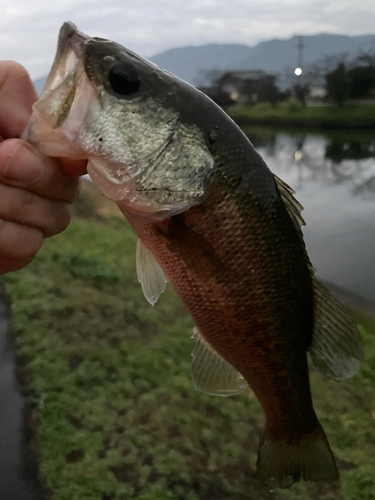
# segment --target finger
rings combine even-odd
[[[1,248],[2,246],[0,257],[0,274],[19,269],[31,262],[42,245],[43,235],[39,229],[20,225],[18,224],[0,219],[0,232]]]
[[[13,61],[0,61],[0,135],[5,139],[19,136],[26,126],[32,111],[32,104],[37,100],[38,96],[27,72],[25,68],[19,64]]]
[[[76,177],[81,176],[87,173],[87,160],[71,160],[64,158],[59,158],[63,172],[69,177]]]
[[[46,199],[39,196],[24,189],[4,185],[0,183],[0,197],[1,201],[0,208],[0,218],[27,226],[39,228],[45,237],[48,237],[59,233],[66,229],[69,224],[71,216],[67,203],[59,201]]]
[[[0,144],[0,180],[10,185],[18,187],[22,187],[40,196],[53,200],[57,200],[72,203],[76,198],[78,187],[78,179],[69,177],[63,172],[59,160],[45,157],[41,155],[29,144],[23,141],[15,139],[11,139]]]

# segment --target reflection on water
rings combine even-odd
[[[271,129],[246,129],[249,137],[272,171],[288,183],[296,192],[296,198],[305,208],[303,215],[307,224],[304,228],[305,239],[311,260],[317,270],[318,275],[346,289],[375,301],[375,133],[363,132],[337,132],[325,135],[319,134],[276,132]]]

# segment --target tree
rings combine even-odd
[[[358,66],[354,67],[348,71],[348,93],[350,98],[355,99],[362,99],[370,96],[371,92],[375,87],[375,65],[369,65],[365,66]]]
[[[199,74],[199,78],[197,88],[203,92],[221,107],[225,107],[235,103],[231,98],[228,92],[224,92],[219,83],[220,78],[223,74],[223,70],[218,69],[214,69],[204,70],[200,70]]]
[[[328,96],[339,106],[343,106],[348,97],[348,90],[349,90],[347,69],[344,63],[340,63],[333,71],[327,73],[325,77],[326,83],[326,88]]]
[[[310,90],[309,84],[307,83],[303,83],[298,80],[294,87],[294,92],[296,99],[300,101],[304,107],[305,105],[306,107],[306,100],[309,94]]]
[[[301,76],[296,76],[294,72],[295,68],[291,66],[285,67],[279,76],[279,85],[281,89],[288,91],[304,104],[312,88],[316,87],[321,88],[325,87],[325,75],[341,63],[345,64],[349,57],[347,53],[343,52],[343,53],[327,56],[305,65]]]

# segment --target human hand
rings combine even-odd
[[[76,176],[85,173],[85,162],[53,159],[42,156],[29,144],[17,138],[25,127],[31,114],[31,107],[38,97],[25,69],[17,63],[3,60],[0,64],[0,274],[20,269],[31,262],[40,248],[44,237],[48,237],[62,232],[70,222],[69,204],[76,198],[79,186]]]

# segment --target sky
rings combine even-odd
[[[113,40],[145,57],[149,57],[170,48],[211,43],[238,43],[252,46],[262,41],[276,38],[287,39],[295,35],[309,35],[323,33],[354,35],[375,34],[375,0],[363,0],[356,2],[349,0],[136,0],[0,0],[0,60],[9,59],[16,60],[25,66],[34,80],[48,73],[54,57],[59,29],[64,21],[69,20],[75,23],[81,31],[91,36],[97,36]]]

